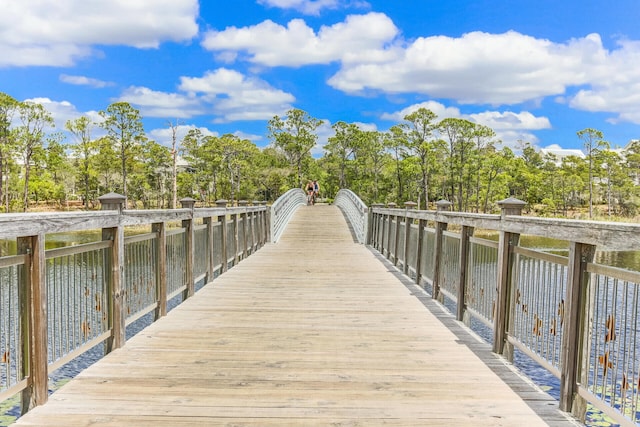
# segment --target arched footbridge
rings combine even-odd
[[[240,425],[269,426],[300,425],[495,426],[578,425],[566,412],[582,415],[588,403],[623,422],[633,426],[638,366],[630,361],[638,356],[630,337],[638,300],[603,307],[595,303],[599,294],[587,290],[597,281],[599,293],[632,296],[639,281],[634,273],[600,266],[593,261],[596,241],[606,247],[632,225],[604,226],[594,232],[592,224],[573,225],[519,216],[519,202],[505,200],[502,215],[466,215],[444,211],[418,211],[407,207],[366,207],[352,192],[342,191],[333,205],[306,206],[302,191],[292,190],[271,207],[258,204],[195,210],[188,200],[184,209],[149,212],[118,209],[99,212],[30,218],[36,229],[19,228],[18,216],[5,222],[9,237],[17,237],[17,254],[0,258],[3,285],[29,288],[3,298],[15,298],[15,338],[2,341],[10,354],[3,396],[20,395],[24,412],[16,426],[141,426]],[[520,351],[560,379],[556,398],[538,388],[509,362]],[[571,242],[568,256],[538,254],[517,244],[524,232],[540,233],[543,229]],[[80,245],[85,249],[44,249],[47,232],[86,229],[102,229],[97,242]],[[95,350],[108,353],[51,394],[56,372]],[[477,228],[497,231],[496,241],[473,236]],[[74,276],[79,263],[92,273],[83,279]],[[124,231],[148,225],[148,232],[133,235]],[[484,340],[468,327],[474,323],[487,334]],[[132,328],[146,318],[150,324],[135,334]],[[583,227],[583,239],[575,239],[576,227]],[[19,301],[35,301],[35,306],[26,309]],[[606,350],[610,360],[600,365]],[[619,380],[620,386],[605,390]]]

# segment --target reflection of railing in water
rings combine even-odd
[[[622,424],[634,425],[640,421],[640,273],[599,265],[593,262],[596,245],[607,249],[640,250],[640,225],[519,217],[522,203],[509,199],[502,203],[503,215],[484,215],[447,212],[448,202],[440,203],[437,211],[420,211],[378,205],[372,206],[368,242],[438,299],[452,302],[458,319],[470,322],[473,317],[492,329],[494,351],[512,359],[514,348],[522,351],[560,380],[560,408],[584,418],[587,401]],[[558,238],[570,242],[569,256],[559,256],[518,246],[521,233]],[[475,229],[494,230],[500,233],[499,243],[472,237]]]
[[[123,211],[117,199],[102,201],[106,211],[65,214],[10,214],[0,216],[0,239],[17,238],[19,255],[0,257],[0,401],[21,393],[23,411],[47,401],[49,374],[102,342],[108,352],[123,345],[127,326],[151,312],[156,319],[167,313],[167,302],[174,298],[183,300],[194,294],[196,282],[208,282],[257,250],[269,240],[268,214],[266,205],[255,202],[253,207],[242,201],[236,208],[226,208],[226,201],[221,201],[217,208],[194,209],[192,199],[183,199],[183,210]],[[46,233],[102,229],[102,241],[55,249],[43,250]],[[124,229],[128,226],[151,231],[124,237]]]

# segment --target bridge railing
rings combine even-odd
[[[307,204],[307,198],[303,190],[298,188],[295,188],[288,191],[276,200],[271,207],[270,216],[271,229],[270,234],[272,243],[276,243],[278,241],[292,216],[299,207]]]
[[[239,206],[227,208],[227,201],[219,201],[217,208],[195,208],[193,199],[182,199],[182,209],[137,211],[122,209],[124,197],[111,194],[101,198],[104,210],[99,212],[6,214],[0,215],[0,240],[4,247],[11,241],[15,242],[14,254],[0,256],[0,401],[20,394],[22,412],[47,401],[48,377],[55,371],[80,355],[94,358],[123,345],[135,322],[145,316],[148,323],[166,314],[168,308],[193,295],[197,285],[203,285],[255,252],[267,242],[269,233],[267,209],[264,203],[254,202],[254,207],[239,201]],[[75,231],[87,232],[92,242],[45,250],[47,239],[54,233],[66,233]]]
[[[448,212],[449,202],[438,202],[438,211],[416,211],[410,203],[404,209],[374,205],[371,210],[371,245],[453,311],[459,320],[476,326],[493,345],[494,351],[512,360],[516,349],[527,355],[557,378],[560,408],[582,418],[589,403],[623,425],[636,425],[640,420],[640,273],[596,263],[596,250],[640,251],[640,224],[631,224],[522,217],[520,213],[524,203],[513,199],[501,201],[502,215],[485,215]],[[568,255],[564,256],[524,247],[520,244],[520,235],[546,236],[566,241]],[[497,241],[474,236],[474,230],[492,231],[499,236]]]
[[[334,204],[340,208],[344,214],[356,237],[359,243],[366,243],[368,224],[368,208],[364,202],[352,191],[347,189],[342,189],[338,191],[334,200]]]

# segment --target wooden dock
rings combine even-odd
[[[557,401],[530,385],[490,351],[489,344],[482,343],[381,257],[362,245],[355,243],[339,209],[333,206],[314,206],[299,209],[278,244],[266,246],[211,283],[169,313],[51,395],[48,403],[29,412],[17,421],[16,426],[344,426],[511,426],[576,425],[559,412]]]

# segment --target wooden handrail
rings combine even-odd
[[[623,393],[629,389],[629,373],[616,370],[608,356],[613,357],[606,349],[597,355],[590,340],[616,340],[616,313],[605,313],[604,308],[596,306],[596,296],[586,297],[591,286],[590,275],[596,274],[607,275],[609,283],[623,281],[633,288],[640,288],[640,274],[593,265],[594,250],[640,250],[640,224],[525,217],[520,215],[524,202],[508,198],[503,203],[501,215],[473,214],[447,211],[448,202],[438,202],[438,211],[423,211],[376,205],[370,208],[370,244],[407,275],[413,274],[416,283],[430,287],[433,299],[443,300],[444,265],[455,265],[458,276],[446,279],[457,284],[457,292],[446,291],[446,296],[455,300],[457,319],[468,321],[467,314],[482,315],[477,307],[467,309],[466,292],[474,266],[469,245],[483,246],[494,253],[497,260],[496,273],[492,283],[473,284],[494,296],[492,317],[481,319],[482,323],[493,327],[493,351],[513,361],[514,346],[538,360],[560,379],[560,408],[583,419],[586,408],[585,396],[591,397],[595,395],[589,388],[589,370],[600,369],[615,371],[620,383],[611,393]],[[525,316],[528,305],[521,301],[518,273],[518,260],[522,257],[536,258],[540,262],[566,269],[566,292],[558,306],[547,308],[555,318],[549,323],[550,332],[539,317],[529,328],[529,333],[561,335],[561,362],[556,366],[519,341],[515,333],[516,315]],[[568,241],[571,250],[568,257],[544,254],[534,250],[519,248],[520,234],[543,236]],[[625,415],[606,403],[607,399],[601,397],[589,400],[624,424],[629,422]],[[445,259],[444,237],[454,235],[459,239],[458,259]],[[475,229],[492,230],[499,234],[499,242],[486,245],[479,239],[472,238]],[[621,342],[615,347],[625,355],[624,360],[637,358],[635,347],[620,349]],[[433,225],[429,232],[433,235],[433,246],[428,248],[423,235],[429,223]],[[424,257],[432,257],[434,266],[432,274],[423,271]],[[639,319],[638,299],[634,299],[636,307],[631,306],[632,313],[628,318]],[[590,330],[596,327],[607,331],[607,337],[594,336]],[[622,328],[639,328],[639,324],[618,326]],[[640,373],[633,371],[633,378],[637,383]],[[398,251],[400,241],[405,249],[403,254]],[[418,228],[416,233],[410,233],[410,227]],[[616,284],[607,292],[615,292]],[[454,230],[456,234],[449,233],[448,228]]]
[[[50,366],[59,366],[60,360],[48,363],[47,294],[47,262],[90,253],[102,253],[100,264],[105,282],[105,291],[109,296],[106,308],[108,327],[107,332],[89,336],[90,319],[83,319],[82,329],[87,337],[87,341],[70,350],[61,360],[76,356],[101,341],[105,341],[107,352],[125,345],[127,317],[134,317],[137,313],[127,313],[125,297],[127,290],[124,273],[127,268],[134,268],[125,257],[125,226],[148,226],[152,231],[143,238],[129,238],[131,244],[143,245],[147,242],[155,241],[154,246],[149,243],[144,247],[155,247],[155,253],[147,255],[155,259],[156,270],[154,276],[156,301],[150,306],[146,303],[144,310],[155,310],[155,319],[166,315],[169,296],[167,278],[167,244],[168,224],[180,223],[182,228],[175,232],[184,236],[186,287],[183,292],[183,299],[192,296],[194,292],[195,229],[207,231],[207,254],[197,254],[207,258],[205,280],[212,281],[215,274],[214,247],[222,252],[221,274],[227,270],[229,258],[227,243],[230,239],[236,242],[236,253],[231,259],[234,265],[253,253],[269,239],[268,208],[264,202],[251,206],[244,202],[239,207],[227,207],[225,201],[214,208],[195,208],[193,199],[182,199],[183,208],[168,210],[124,210],[123,198],[116,194],[110,194],[106,210],[97,212],[0,214],[0,240],[17,239],[18,254],[0,258],[0,268],[18,276],[12,279],[20,293],[20,313],[22,337],[20,348],[10,349],[11,357],[20,357],[22,370],[15,379],[7,382],[9,389],[21,392],[23,412],[46,402],[48,398],[48,375]],[[57,249],[46,252],[44,247],[47,234],[102,229],[102,241],[69,249]],[[84,295],[89,288],[76,291],[101,310],[100,302]],[[230,215],[234,222],[233,235],[227,237],[227,219]],[[214,228],[220,226],[219,240],[214,241]],[[195,225],[195,218],[202,218],[203,226]],[[249,238],[252,246],[247,248]]]

